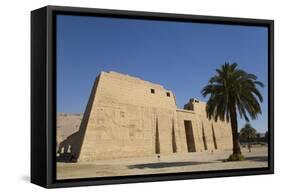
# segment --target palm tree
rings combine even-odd
[[[257,87],[258,86],[263,87],[263,83],[257,80],[257,76],[248,73],[238,68],[236,63],[231,64],[226,63],[216,70],[216,75],[210,78],[208,84],[203,88],[201,92],[204,97],[209,96],[207,103],[206,110],[207,115],[209,119],[213,118],[217,121],[219,119],[223,121],[225,120],[228,122],[230,121],[232,130],[233,150],[232,154],[229,158],[229,160],[238,160],[243,159],[243,155],[241,153],[240,147],[238,139],[238,129],[237,118],[238,114],[248,122],[250,117],[252,119],[257,119],[258,115],[262,113],[261,109],[260,104],[263,100],[263,98]]]
[[[257,137],[256,129],[255,129],[248,123],[246,123],[242,129],[240,131],[240,136],[243,138],[247,139],[249,152],[251,152],[251,143],[250,145],[251,140],[252,140]]]

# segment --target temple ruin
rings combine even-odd
[[[79,162],[99,160],[102,159],[113,159],[139,157],[159,156],[173,154],[183,153],[212,151],[228,149],[232,149],[232,136],[230,123],[218,120],[217,122],[207,119],[205,108],[206,104],[196,99],[190,99],[182,110],[177,108],[175,96],[171,90],[166,90],[163,86],[131,76],[114,72],[101,72],[96,79],[89,98],[88,103],[81,122],[79,130],[71,135],[60,143],[57,150],[61,158],[68,151],[71,160]]]

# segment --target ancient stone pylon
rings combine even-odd
[[[156,154],[167,155],[188,152],[188,143],[192,142],[192,147],[197,151],[210,151],[216,149],[232,149],[232,140],[230,124],[225,122],[210,120],[206,117],[205,104],[193,98],[185,105],[184,109],[177,108],[175,96],[171,90],[166,90],[163,86],[131,76],[114,72],[101,72],[97,78],[92,89],[82,120],[79,131],[71,137],[72,156],[79,162],[99,160],[102,159],[111,159],[153,156]],[[185,121],[189,121],[193,136],[186,138]],[[204,123],[204,131],[201,131]]]

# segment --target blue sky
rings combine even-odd
[[[57,20],[57,111],[71,113],[83,112],[86,106],[94,80],[101,71],[115,71],[135,76],[162,85],[167,89],[172,90],[176,96],[177,105],[180,109],[189,99],[194,97],[206,102],[208,98],[203,98],[200,91],[207,83],[210,77],[215,74],[215,69],[227,62],[237,62],[240,68],[256,75],[266,86],[261,89],[264,99],[262,106],[263,114],[256,120],[250,122],[257,130],[263,132],[267,130],[268,114],[267,110],[268,98],[267,92],[268,88],[268,61],[267,28],[263,27],[205,24],[127,19],[105,18],[82,16],[74,16],[58,15]],[[243,126],[245,121],[239,119],[239,129]]]

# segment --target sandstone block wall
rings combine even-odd
[[[192,123],[193,133],[194,135],[196,151],[204,151],[208,150],[211,151],[228,149],[232,149],[232,133],[230,123],[218,120],[217,123],[214,119],[208,120],[205,109],[207,104],[199,101],[195,99],[191,99],[189,103],[185,105],[185,109],[188,109],[189,113],[178,110],[178,120],[180,127],[178,128],[184,129],[184,120],[190,120]]]
[[[94,85],[78,132],[71,137],[68,141],[72,143],[72,155],[79,162],[90,161],[102,159],[115,159],[129,157],[138,157],[162,155],[203,151],[214,151],[220,149],[228,149],[232,147],[231,129],[229,124],[219,121],[208,120],[205,111],[205,104],[193,99],[185,106],[185,110],[176,108],[175,96],[172,91],[166,89],[161,85],[142,80],[138,78],[114,72],[101,72]]]
[[[171,121],[172,115],[175,115],[176,106],[174,96],[172,92],[164,89],[162,86],[141,80],[137,78],[113,72],[108,73],[102,72],[100,78],[97,88],[93,106],[90,112],[89,120],[85,131],[84,140],[79,157],[79,161],[86,161],[98,159],[102,159],[126,157],[148,156],[155,153],[156,141],[156,121],[158,119],[159,137],[161,148],[161,152],[165,153],[169,153],[171,149],[171,143],[169,130],[171,129]]]

